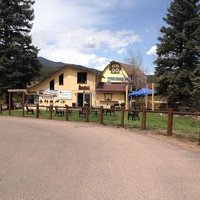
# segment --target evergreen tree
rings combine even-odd
[[[200,62],[200,7],[199,0],[174,0],[169,7],[168,12],[165,18],[163,18],[167,26],[163,26],[160,31],[162,35],[158,38],[159,42],[157,46],[157,54],[158,56],[155,62],[156,66],[156,74],[158,82],[158,91],[163,95],[167,96],[169,105],[173,106],[175,102],[179,102],[181,106],[190,106],[192,102],[192,94],[194,87],[192,78],[195,70],[198,66]]]
[[[200,111],[200,64],[194,71],[192,78],[193,86],[194,88],[192,94],[192,101],[193,99],[192,103],[193,109],[196,111]]]
[[[8,88],[25,88],[39,73],[41,67],[37,58],[38,49],[32,45],[32,39],[30,33],[32,26],[31,22],[34,17],[34,12],[32,7],[34,3],[34,0],[0,0],[0,89],[1,93],[5,93]]]

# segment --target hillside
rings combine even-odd
[[[52,61],[47,59],[43,57],[38,57],[38,59],[40,63],[43,67],[50,67],[54,68],[57,67],[62,67],[67,64],[64,64],[66,63]]]
[[[57,71],[57,70],[67,64],[64,64],[66,63],[52,61],[47,59],[43,57],[38,57],[38,59],[41,65],[42,65],[42,70],[41,68],[40,76],[35,80],[38,82],[39,82],[46,79],[47,78],[55,71]]]

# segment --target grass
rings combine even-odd
[[[146,123],[147,121],[146,125],[147,129],[153,130],[157,129],[166,130],[167,128],[167,117],[166,115],[162,115],[158,113],[147,113],[147,118]]]
[[[174,115],[173,120],[173,134],[178,137],[185,138],[187,138],[192,141],[198,141],[200,138],[200,133],[199,135],[200,129],[200,119],[190,116],[180,116]],[[150,130],[161,130],[161,133],[163,130],[167,130],[167,115],[161,115],[157,113],[148,113],[147,116],[147,129]]]
[[[192,141],[198,141],[200,138],[200,120],[194,117],[184,116],[175,116],[174,119],[174,128],[176,135],[180,136],[181,137],[186,137],[190,139]]]
[[[176,136],[181,137],[187,138],[192,141],[198,141],[200,136],[199,134],[200,128],[200,120],[194,117],[188,116],[174,116],[173,125],[173,132]],[[157,132],[162,132],[166,133],[167,127],[167,115],[161,115],[157,113],[147,113],[146,124],[147,131],[148,130],[153,130]],[[121,111],[115,111],[115,115],[105,115],[104,113],[104,125],[110,125],[120,127],[121,123]],[[140,120],[131,120],[133,119],[128,120],[127,117],[127,112],[125,112],[124,125],[125,127],[130,128],[136,128],[140,129],[141,127],[141,121],[142,117],[140,112]],[[87,119],[83,117],[79,117],[78,111],[74,110],[71,115],[70,113],[69,116],[69,121],[79,121],[83,122]],[[100,117],[98,112],[98,114],[94,113],[90,113],[89,117],[89,121],[91,122],[98,123],[100,122]],[[40,109],[40,114],[39,118],[44,119],[50,119],[50,115],[49,111],[41,110]],[[60,120],[64,121],[66,120],[65,116],[61,117],[59,116],[55,116],[54,111],[52,114],[52,119],[55,120]],[[18,110],[13,110],[11,115],[14,116],[22,117],[22,111]],[[29,113],[27,115],[25,111],[25,117],[28,117],[35,118],[37,114],[33,114]],[[9,111],[3,111],[2,115],[5,116],[9,115]]]

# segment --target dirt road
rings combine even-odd
[[[10,117],[0,117],[0,199],[3,200],[92,200],[188,200],[200,200],[200,153],[191,151],[165,141],[153,138],[141,133],[135,133],[131,130],[101,126],[88,123],[77,123],[34,119]]]

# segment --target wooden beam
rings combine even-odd
[[[27,93],[27,90],[25,89],[8,89],[8,92],[11,93]]]

